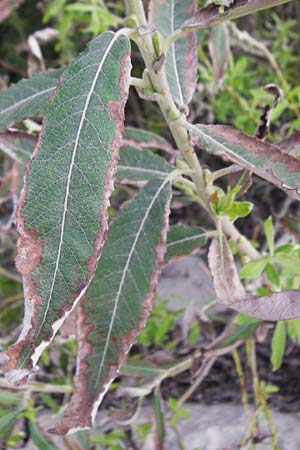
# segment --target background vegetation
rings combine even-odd
[[[216,314],[212,304],[192,315],[187,328],[187,339],[183,339],[182,321],[186,311],[170,311],[166,299],[157,299],[152,316],[129,356],[129,362],[122,375],[113,385],[102,407],[107,409],[109,415],[93,430],[55,441],[44,432],[50,417],[64,406],[72,390],[71,381],[75,368],[76,349],[74,341],[58,335],[52,347],[43,353],[41,370],[28,388],[10,390],[0,377],[0,445],[4,448],[26,448],[117,449],[137,448],[149,433],[154,432],[161,439],[164,432],[163,409],[170,425],[175,429],[179,420],[189,420],[184,401],[187,397],[192,401],[201,391],[206,402],[211,403],[216,398],[225,401],[224,384],[226,376],[227,396],[232,401],[255,402],[255,407],[268,419],[274,447],[276,443],[276,431],[267,402],[280,410],[300,411],[298,378],[296,361],[299,356],[300,321],[280,322],[275,326],[263,325],[242,316],[234,318],[229,312]],[[252,135],[258,124],[262,108],[270,98],[263,88],[270,82],[280,86],[285,94],[272,114],[270,139],[275,142],[300,127],[300,57],[300,3],[296,1],[281,7],[242,19],[228,26],[228,44],[223,76],[216,74],[210,49],[211,31],[198,32],[199,76],[197,93],[191,106],[190,119],[203,123],[228,123]],[[39,70],[43,63],[47,69],[66,64],[83,49],[90,39],[106,29],[120,25],[125,15],[123,1],[85,0],[76,2],[67,0],[36,1],[26,0],[18,8],[13,10],[0,25],[0,85],[1,89]],[[264,263],[244,267],[242,277],[255,280],[262,272],[265,276],[264,286],[259,289],[260,295],[277,289],[300,288],[299,205],[262,180],[256,179],[246,198],[254,204],[253,214],[239,221],[239,226],[264,252]],[[20,278],[14,267],[16,232],[10,220],[14,205],[6,175],[10,169],[10,159],[0,154],[1,185],[0,190],[0,343],[5,348],[17,337],[22,316],[22,294]],[[192,363],[187,371],[171,369],[176,362],[220,333],[230,321],[234,321],[239,333],[230,344],[243,339],[243,344],[224,355],[221,351],[204,383],[195,383],[199,374]],[[166,132],[165,125],[153,104],[141,101],[132,89],[127,109],[128,124],[152,130],[164,136]],[[144,403],[151,405],[153,418],[141,424],[135,420],[135,411],[141,406],[120,389],[120,384],[134,386],[149,379],[154,383]],[[175,223],[182,221],[195,225],[206,225],[206,219],[198,208],[188,203],[183,195],[178,193],[177,207],[173,209],[171,219]],[[48,27],[40,41],[43,57],[42,63],[33,54],[27,38]],[[128,194],[118,188],[112,202],[111,217]],[[218,168],[219,163],[207,155],[202,157],[203,163]],[[165,381],[158,382],[160,365],[169,370]],[[255,434],[254,418],[245,434],[245,441]],[[27,127],[34,130],[35,124],[27,120]],[[274,257],[280,269],[274,269]],[[189,393],[190,384],[195,387]]]

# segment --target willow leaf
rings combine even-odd
[[[240,280],[235,264],[233,256],[230,248],[225,237],[220,236],[213,239],[210,246],[208,258],[209,265],[212,275],[217,298],[222,304],[229,305],[238,300],[243,300],[246,296],[246,291]]]
[[[230,6],[221,7],[216,1],[196,11],[192,18],[188,20],[183,24],[182,29],[187,30],[193,30],[215,25],[224,21],[234,19],[266,9],[287,3],[292,0],[235,0]]]
[[[51,101],[45,121],[41,138],[33,154],[21,196],[17,217],[19,237],[16,265],[24,279],[25,315],[23,327],[19,341],[7,351],[10,359],[6,369],[10,371],[8,375],[14,381],[25,381],[29,372],[36,364],[42,351],[51,340],[58,328],[86,290],[94,274],[106,233],[108,200],[113,186],[113,179],[122,138],[125,105],[128,95],[130,76],[130,45],[127,37],[118,33],[106,32],[91,42],[83,53],[72,62],[64,74],[64,80]]]
[[[238,273],[231,250],[225,238],[223,239],[215,238],[212,242],[209,252],[209,265],[212,273],[214,286],[216,293],[217,301],[231,308],[240,313],[245,314],[260,320],[274,321],[295,319],[300,317],[300,290],[290,290],[273,293],[264,297],[253,295],[247,292],[240,281]]]
[[[13,123],[29,117],[36,117],[42,115],[47,107],[49,98],[59,82],[60,77],[63,72],[63,69],[56,69],[56,70],[40,73],[35,75],[31,78],[22,80],[15,85],[11,86],[7,90],[0,92],[0,130],[5,129]]]
[[[249,136],[242,132],[237,130],[230,126],[220,125],[198,125],[192,127],[190,134],[193,144],[203,147],[206,151],[217,156],[223,157],[249,170],[259,176],[269,181],[284,191],[296,200],[300,200],[300,161],[292,156],[285,153],[277,146]]]
[[[165,262],[167,262],[171,259],[183,256],[190,254],[195,250],[206,245],[207,240],[206,231],[199,227],[188,227],[180,225],[176,225],[171,227],[168,233],[167,242],[167,251],[165,257]]]
[[[0,134],[0,150],[8,156],[14,161],[12,168],[12,181],[10,189],[11,192],[17,195],[20,193],[23,186],[24,171],[24,167],[30,158],[36,143],[36,136],[30,134],[25,132],[18,131],[6,130]]]
[[[159,178],[165,179],[166,177],[174,168],[163,160],[162,158],[145,149],[141,150],[128,146],[125,147],[120,150],[120,159],[117,172],[117,179],[122,180],[149,180]]]
[[[78,367],[75,382],[75,392],[62,421],[54,431],[63,434],[75,428],[91,427],[98,408],[113,379],[117,376],[120,366],[124,363],[126,355],[146,321],[151,309],[153,296],[162,267],[166,243],[166,234],[168,225],[169,205],[171,197],[171,187],[169,182],[160,180],[152,180],[132,200],[125,205],[110,228],[105,246],[94,278],[79,309]]]
[[[35,146],[36,142],[36,137],[28,133],[17,131],[6,130],[0,134],[0,150],[8,156],[15,161],[19,162],[21,164],[25,164],[30,158]]]
[[[299,131],[295,131],[294,133],[276,144],[282,151],[283,152],[288,154],[299,160],[300,158],[300,133]]]
[[[171,92],[174,99],[179,106],[184,106],[189,103],[195,91],[197,80],[197,57],[196,34],[191,32],[171,44],[166,56],[165,66]],[[149,4],[149,19],[156,27],[163,37],[167,37],[173,33],[181,27],[183,23],[191,17],[195,11],[196,5],[196,0],[190,0],[185,1],[179,0],[151,0]]]
[[[212,60],[215,82],[218,88],[222,86],[222,80],[226,71],[229,62],[230,54],[230,39],[227,24],[225,23],[221,23],[211,28],[211,32],[209,42],[209,52]]]
[[[174,149],[165,138],[153,132],[146,130],[138,128],[126,126],[124,130],[124,145],[136,146],[139,148],[148,148],[161,149],[166,151],[170,153],[174,152]]]
[[[58,450],[58,447],[48,438],[44,432],[37,424],[32,422],[33,421],[29,421],[29,426],[28,426],[30,434],[30,437],[35,446],[39,449],[46,450]]]
[[[148,150],[124,144],[127,142],[123,140],[116,177],[118,180],[137,181],[148,180],[158,178],[165,178],[174,168],[159,156]],[[31,157],[36,143],[36,137],[27,133],[21,132],[13,132],[7,130],[0,134],[0,149],[12,159],[20,164],[21,182],[23,178],[22,173],[25,165]],[[136,143],[137,147],[140,144]]]

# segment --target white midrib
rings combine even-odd
[[[14,104],[0,111],[0,117],[4,115],[7,111],[13,110],[19,108],[22,104],[32,100],[33,99],[39,96],[41,96],[47,93],[47,92],[51,92],[54,90],[55,86],[53,86],[53,87],[45,89],[45,90],[37,92],[37,93],[25,98]]]
[[[87,110],[90,102],[91,97],[101,70],[108,54],[115,41],[120,35],[116,34],[111,41],[106,50],[101,60],[98,68],[92,83],[91,88],[87,96],[86,100],[79,125],[76,136],[73,149],[72,158],[70,168],[67,179],[66,192],[64,202],[64,207],[61,226],[60,238],[56,262],[55,269],[51,286],[50,291],[45,310],[44,316],[37,335],[36,340],[38,339],[40,333],[43,326],[45,322],[50,305],[54,287],[58,271],[60,260],[64,236],[65,228],[65,221],[68,208],[68,202],[70,186],[73,168],[78,147],[81,132],[86,115]]]
[[[221,260],[222,276],[225,289],[227,296],[226,301],[226,305],[228,302],[227,298],[228,300],[230,298],[231,290],[227,280],[226,274],[225,261],[225,251],[223,243],[223,239],[221,235],[219,235],[220,255]]]
[[[152,199],[146,211],[142,221],[135,237],[124,268],[115,300],[115,303],[111,319],[107,336],[104,348],[101,362],[99,368],[96,383],[95,381],[95,386],[97,386],[101,375],[103,366],[109,344],[112,331],[117,311],[121,293],[132,257],[136,247],[138,240],[143,229],[146,221],[153,206],[157,198],[162,190],[169,181],[167,178],[161,185]]]
[[[243,161],[249,168],[249,166],[254,168],[258,166],[256,166],[246,159],[240,155],[231,150],[229,147],[223,144],[211,136],[204,132],[195,125],[191,124],[188,124],[188,128],[189,128],[193,129],[196,133],[201,135],[206,139],[210,141],[211,143],[217,147],[221,147],[226,155],[227,154],[233,155],[234,157],[240,159],[238,160]],[[212,154],[216,153],[218,153],[213,151],[207,150],[207,152]]]
[[[173,41],[172,46],[172,54],[173,58],[175,75],[177,84],[177,87],[180,99],[180,104],[184,106],[184,102],[182,94],[179,76],[177,67],[177,63],[175,53],[175,44]],[[171,3],[171,34],[173,34],[174,30],[174,0],[172,0]]]
[[[137,167],[132,166],[118,165],[118,170],[130,170],[134,172],[143,173],[151,173],[151,174],[165,177],[167,174],[166,172],[158,171],[153,169],[149,169]]]
[[[168,244],[167,243],[167,247],[169,247],[180,244],[186,242],[196,240],[206,236],[206,233],[201,233],[203,234],[200,234],[192,236],[175,241]]]

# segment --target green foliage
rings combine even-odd
[[[300,244],[295,240],[278,248],[271,216],[263,224],[266,245],[260,254],[235,227],[234,221],[250,216],[254,203],[238,198],[245,194],[251,182],[251,172],[278,187],[296,200],[300,199],[298,147],[300,134],[294,133],[288,143],[273,145],[252,136],[268,104],[274,104],[274,97],[263,90],[263,84],[278,82],[286,95],[272,112],[272,139],[300,126],[299,102],[300,89],[293,73],[299,62],[292,48],[298,38],[294,19],[285,22],[275,15],[270,15],[267,30],[258,30],[258,39],[246,34],[243,50],[229,49],[229,41],[223,42],[224,33],[230,30],[231,38],[241,35],[241,31],[223,21],[286,1],[276,0],[257,2],[219,0],[196,12],[196,1],[150,0],[150,22],[157,30],[149,29],[142,12],[142,1],[128,2],[127,28],[114,33],[105,30],[123,23],[124,10],[122,2],[51,0],[46,5],[44,22],[58,28],[56,50],[69,67],[37,75],[0,93],[0,129],[17,126],[9,140],[6,132],[0,136],[9,182],[3,187],[3,206],[10,199],[14,205],[22,184],[24,164],[32,154],[35,141],[33,135],[27,149],[22,131],[29,125],[21,122],[27,117],[44,118],[42,132],[25,174],[25,186],[20,197],[16,226],[20,235],[16,265],[23,277],[25,304],[25,319],[19,342],[8,350],[9,361],[4,368],[9,378],[22,383],[35,370],[40,356],[43,376],[51,382],[30,398],[22,391],[0,396],[0,430],[4,436],[2,445],[16,445],[23,436],[12,431],[19,418],[26,420],[31,441],[38,448],[57,448],[38,425],[38,413],[44,406],[56,413],[68,398],[51,395],[51,387],[63,384],[61,392],[68,397],[77,352],[74,392],[62,420],[53,431],[60,434],[92,426],[97,408],[111,385],[112,396],[120,381],[112,382],[120,373],[140,378],[134,387],[126,387],[127,394],[138,396],[138,408],[144,397],[151,393],[156,424],[154,431],[161,447],[164,439],[163,399],[158,392],[163,381],[194,367],[194,358],[199,361],[199,349],[191,348],[200,343],[204,363],[213,361],[215,350],[229,352],[240,341],[252,342],[260,321],[238,313],[231,324],[215,339],[215,327],[202,310],[187,331],[188,353],[182,360],[160,365],[155,363],[156,349],[169,349],[177,358],[183,339],[179,332],[181,311],[169,311],[165,303],[154,304],[152,317],[143,329],[152,308],[153,295],[164,264],[171,259],[186,255],[205,246],[209,238],[213,237],[209,258],[217,301],[237,310],[251,313],[260,319],[278,320],[273,334],[271,361],[275,371],[281,366],[287,336],[294,342],[300,341],[300,320],[283,321],[278,319],[299,316],[297,306],[300,283]],[[173,139],[172,145],[151,131],[128,127],[123,138],[124,112],[130,81],[143,99],[156,101],[163,114],[152,119],[153,128],[168,125]],[[211,159],[221,157],[245,169],[245,182],[239,181],[232,188],[229,182],[214,183],[222,177],[235,175],[236,167],[213,172],[202,168],[203,153],[198,160],[194,145],[208,152]],[[96,448],[123,449],[127,438],[122,427],[114,427],[105,434],[81,434],[86,449],[92,442]],[[215,65],[215,50],[209,46],[213,64],[207,58],[207,41],[205,31],[199,33],[200,82],[197,86],[196,30],[219,23],[218,40],[225,45]],[[74,313],[76,317],[77,342],[53,343],[55,352],[44,348],[52,339],[66,317]],[[251,137],[231,126],[191,124],[187,108],[197,87],[203,107],[193,111],[204,122],[229,122],[250,133]],[[194,214],[192,228],[180,225],[184,215],[177,216],[177,211],[192,202],[200,205],[211,230],[202,229],[202,216]],[[145,71],[137,79],[130,76],[130,38],[137,45]],[[167,399],[170,425],[176,427],[180,418],[188,419],[188,413],[174,397]],[[11,273],[12,281],[1,286],[7,305],[21,290],[16,275]],[[1,323],[5,326],[21,314],[19,299],[8,311],[0,310]],[[154,362],[132,360],[121,370],[130,348],[137,341],[135,358],[154,353]],[[259,277],[257,291],[264,299],[251,295],[240,281]],[[143,111],[146,117],[140,117],[140,101],[132,98],[138,114],[128,117],[133,121],[150,123],[147,106]],[[227,238],[231,238],[243,265],[239,276]],[[276,390],[273,386],[261,383],[253,382],[264,398]],[[69,61],[92,36],[96,37],[76,59]],[[266,64],[257,64],[257,58],[267,60],[274,71],[266,70]],[[108,207],[115,180],[119,184]],[[170,231],[168,224],[172,194],[173,199]],[[8,228],[9,241],[15,241],[14,231]],[[10,273],[11,264],[3,264],[3,273]],[[148,423],[139,430],[145,435],[150,431]],[[268,35],[269,49],[259,39]],[[140,63],[133,58],[136,73],[140,72]],[[40,129],[40,123],[31,123],[30,128]],[[20,21],[15,20],[15,29],[23,28]],[[232,39],[234,48],[240,45],[239,39]],[[114,218],[108,230],[108,214]]]
[[[122,439],[124,436],[124,431],[122,429],[110,432],[109,432],[104,435],[97,435],[93,434],[90,439],[92,443],[101,444],[102,449],[117,450],[123,450]]]
[[[286,323],[282,321],[280,321],[276,324],[272,339],[272,343],[271,347],[272,349],[271,360],[273,368],[273,370],[278,370],[281,366],[286,344]]]
[[[76,38],[79,32],[85,42],[111,27],[115,27],[120,24],[121,20],[120,15],[124,14],[123,6],[123,2],[119,1],[115,2],[111,2],[107,5],[103,0],[85,0],[73,2],[69,0],[51,0],[47,2],[43,21],[46,24],[53,24],[55,28],[59,31],[57,38],[57,42],[55,46],[55,50],[60,53],[60,58],[62,63],[69,62],[78,49],[78,42]]]
[[[168,405],[170,409],[171,413],[171,417],[170,422],[173,427],[176,427],[180,419],[184,419],[186,420],[190,419],[190,415],[186,407],[179,406],[177,401],[175,398],[169,397],[168,400]]]
[[[169,333],[173,328],[176,318],[180,315],[180,311],[172,311],[167,308],[167,304],[166,300],[161,302],[153,305],[152,313],[145,328],[141,330],[138,340],[139,343],[145,347],[158,346],[166,346],[167,348],[171,348],[175,345]]]
[[[238,185],[233,188],[229,186],[227,187],[227,191],[226,195],[220,187],[214,186],[214,190],[216,194],[216,199],[214,195],[211,203],[211,207],[216,215],[225,215],[229,217],[230,221],[234,222],[236,219],[241,218],[247,217],[250,213],[253,207],[253,203],[246,201],[235,201],[236,196],[239,192],[241,190],[241,186]]]

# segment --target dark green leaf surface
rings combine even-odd
[[[256,330],[260,324],[261,322],[258,320],[254,321],[250,318],[249,322],[246,322],[242,324],[236,324],[233,331],[227,336],[225,338],[221,343],[216,346],[216,348],[222,348],[233,345],[235,343],[240,340],[245,340],[251,336]]]
[[[118,153],[122,140],[124,109],[128,94],[130,75],[130,42],[124,35],[107,32],[92,41],[81,55],[72,62],[64,74],[64,80],[50,104],[45,121],[41,139],[34,152],[21,197],[17,217],[19,237],[16,265],[24,279],[25,317],[21,339],[7,351],[10,359],[6,369],[11,371],[7,376],[16,381],[25,381],[30,369],[35,366],[44,347],[50,342],[58,328],[86,290],[94,274],[106,233],[108,200],[113,187],[113,178],[118,158]]]
[[[148,149],[133,147],[124,143],[120,152],[120,157],[116,177],[119,180],[125,180],[136,181],[149,180],[157,178],[165,178],[174,168],[170,164],[166,163],[164,159],[150,151]],[[21,164],[26,164],[33,152],[36,142],[36,138],[32,135],[26,133],[6,131],[0,134],[0,149],[14,160]],[[24,178],[21,177],[21,184]]]
[[[41,430],[39,426],[31,421],[29,421],[29,425],[30,437],[35,446],[40,450],[58,450],[58,448],[49,438],[45,436],[45,433]]]
[[[5,131],[0,134],[0,150],[7,155],[12,159],[22,164],[26,163],[30,158],[35,146],[36,142],[36,136],[23,132],[17,131]]]
[[[205,230],[199,227],[189,227],[177,225],[170,228],[167,239],[167,251],[165,257],[165,262],[168,262],[170,259],[178,257],[187,255],[191,253],[195,250],[206,245],[207,239]]]
[[[221,82],[226,70],[227,66],[229,62],[230,52],[230,40],[229,35],[228,28],[226,23],[221,23],[211,28],[211,32],[209,42],[209,51],[212,61],[215,80],[217,87],[222,87]]]
[[[169,143],[166,139],[155,133],[143,129],[132,127],[125,127],[124,132],[124,145],[138,145],[139,148],[156,148],[164,150],[168,152],[174,151],[173,147]]]
[[[78,365],[75,383],[75,392],[64,418],[55,431],[63,434],[77,427],[87,427],[91,426],[99,404],[125,360],[126,355],[146,321],[151,310],[154,291],[161,271],[166,245],[166,234],[168,225],[169,205],[171,197],[171,187],[169,182],[158,180],[152,180],[130,202],[126,203],[110,229],[95,276],[86,294],[83,303],[79,305],[79,318]]]
[[[141,150],[128,146],[125,147],[120,150],[120,159],[117,171],[117,179],[122,180],[149,180],[159,178],[164,179],[174,168],[165,162],[162,158],[148,150],[145,149]]]
[[[257,175],[269,181],[286,192],[288,194],[295,199],[300,200],[300,161],[289,155],[284,153],[276,146],[247,135],[237,130],[230,126],[220,125],[198,125],[192,127],[190,134],[192,142],[196,145],[202,147],[207,151],[212,154],[223,157],[251,171]]]
[[[273,368],[273,371],[278,370],[281,366],[284,353],[286,344],[286,322],[282,321],[278,321],[275,327],[275,329],[272,338],[271,347],[272,349],[271,360]]]
[[[195,91],[197,80],[197,57],[196,34],[192,32],[177,40],[171,44],[166,56],[165,66],[168,80],[173,98],[179,106],[187,105],[190,101]],[[154,24],[163,37],[167,37],[180,28],[184,22],[190,18],[195,11],[196,5],[196,0],[190,0],[184,1],[180,0],[151,0],[149,4],[149,21]]]
[[[159,368],[153,365],[148,364],[143,361],[129,361],[122,367],[120,372],[123,374],[131,376],[142,377],[142,378],[147,377],[153,377],[162,375],[163,374],[165,369]]]
[[[193,17],[185,22],[182,28],[188,30],[192,29],[205,28],[223,22],[227,20],[234,19],[266,9],[280,5],[288,2],[292,0],[236,0],[228,7],[221,8],[217,2],[213,2],[205,7],[198,10]]]
[[[58,83],[60,77],[63,72],[63,69],[56,69],[56,70],[40,73],[35,75],[31,78],[26,80],[25,79],[10,87],[6,90],[0,93],[0,130],[5,129],[13,123],[29,117],[36,117],[43,114],[48,104],[49,97],[50,97]]]
[[[37,137],[33,135],[20,131],[16,131],[6,130],[0,134],[0,150],[7,155],[14,161],[13,166],[13,181],[10,188],[10,191],[15,194],[19,194],[23,186],[24,171],[24,167],[30,158],[35,146],[37,141]]]

